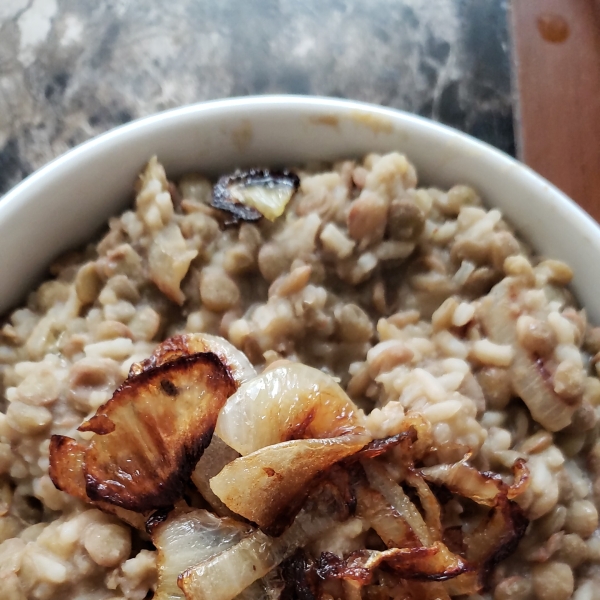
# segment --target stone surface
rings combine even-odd
[[[356,99],[408,110],[455,126],[512,153],[514,149],[507,22],[507,0],[223,0],[26,0],[0,0],[0,194],[25,176],[78,143],[129,120],[188,103],[229,96],[274,93],[316,94]]]

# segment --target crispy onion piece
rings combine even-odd
[[[421,474],[428,480],[440,485],[444,485],[451,491],[468,498],[481,505],[491,507],[489,514],[473,531],[464,534],[463,545],[466,549],[466,558],[472,564],[477,566],[477,577],[468,577],[455,585],[456,589],[468,590],[460,593],[475,593],[472,589],[485,587],[490,570],[502,560],[514,552],[528,525],[528,521],[521,508],[512,500],[525,491],[529,481],[529,473],[524,460],[517,460],[513,466],[514,482],[509,486],[497,475],[489,473],[481,473],[466,463],[468,458],[452,465],[441,465],[420,469]]]
[[[335,526],[337,521],[321,508],[307,507],[300,512],[290,527],[279,538],[271,538],[261,531],[256,531],[228,550],[185,571],[180,575],[178,584],[184,592],[187,600],[231,600],[256,581],[266,575],[302,546],[322,535]]]
[[[364,470],[371,487],[380,493],[385,499],[410,527],[417,539],[420,545],[430,547],[433,542],[433,538],[432,534],[419,511],[400,486],[392,479],[385,466],[373,459],[373,461],[361,461]]]
[[[151,533],[152,540],[157,550],[158,585],[153,600],[179,600],[184,598],[184,594],[177,584],[179,575],[188,568],[216,555],[239,542],[246,535],[250,533],[250,527],[234,520],[218,518],[205,510],[197,509],[182,509],[171,512],[165,521],[159,523],[152,528]]]
[[[432,538],[436,541],[441,541],[443,536],[441,520],[441,512],[440,505],[435,496],[423,478],[420,474],[411,470],[406,475],[405,480],[409,485],[415,489],[424,512],[424,519],[431,533]]]
[[[486,587],[492,569],[500,562],[513,553],[516,549],[527,528],[529,521],[525,516],[521,508],[515,503],[504,499],[493,509],[485,520],[464,538],[464,543],[467,550],[467,559],[474,564],[478,565],[478,583],[480,589]]]
[[[299,177],[295,173],[288,171],[271,171],[264,169],[252,169],[243,172],[238,170],[231,175],[221,177],[213,189],[212,206],[231,213],[234,221],[257,221],[263,216],[272,221],[282,215],[287,205],[300,185]]]
[[[428,547],[402,548],[392,548],[384,551],[362,550],[353,553],[345,560],[331,553],[325,553],[320,557],[318,571],[321,578],[348,579],[355,580],[367,586],[372,580],[375,569],[384,564],[391,568],[397,575],[403,579],[427,581],[446,581],[468,571],[470,567],[465,560],[453,553],[441,542],[436,542]]]
[[[302,549],[298,549],[294,554],[283,562],[280,566],[281,575],[284,581],[284,588],[280,597],[282,599],[313,600],[320,597],[319,592],[319,581],[315,566],[315,561]],[[345,600],[351,600],[349,597]]]
[[[255,523],[264,531],[272,535],[279,535],[301,508],[309,494],[317,477],[335,464],[343,459],[356,453],[370,441],[370,435],[347,435],[331,439],[317,439],[295,440],[268,446],[250,454],[239,458],[229,464],[216,476],[210,480],[211,489],[229,509]]]
[[[50,442],[50,458],[49,475],[56,488],[84,502],[95,506],[104,512],[115,515],[129,525],[141,531],[145,531],[146,516],[118,507],[107,502],[97,501],[91,501],[86,492],[85,478],[83,468],[85,452],[86,448],[73,439],[62,435],[52,435]]]
[[[481,304],[482,322],[491,341],[501,344],[510,344],[514,349],[514,358],[510,368],[511,379],[514,390],[525,403],[534,419],[550,432],[558,431],[569,426],[578,403],[569,403],[557,395],[553,389],[552,376],[543,359],[531,355],[518,343],[516,327],[517,319],[524,311],[523,295],[525,288],[522,282],[515,278],[506,278],[493,288],[489,295],[484,298]]]
[[[358,485],[356,489],[357,506],[356,510],[357,515],[369,523],[388,548],[399,547],[415,547],[419,545],[409,525],[378,491],[372,489],[365,485]]]
[[[387,453],[393,449],[399,448],[400,452],[405,456],[411,453],[413,445],[417,439],[417,432],[411,425],[407,430],[392,436],[373,440],[368,444],[359,452],[355,456],[356,460],[369,459],[375,458]]]
[[[204,449],[210,442],[219,411],[236,387],[227,369],[214,353],[201,353],[179,358],[130,378],[116,391],[111,400],[99,408],[96,415],[78,429],[96,433],[85,453],[84,467],[87,495],[93,500],[103,500],[130,510],[141,512],[169,506],[178,499]]]
[[[481,473],[466,463],[468,458],[452,465],[441,465],[424,468],[420,470],[425,479],[447,487],[450,491],[471,499],[478,504],[491,507],[489,515],[472,531],[464,535],[463,544],[467,551],[467,560],[478,567],[477,577],[466,577],[455,585],[455,589],[462,589],[461,593],[472,593],[486,586],[488,576],[494,566],[514,552],[528,525],[528,520],[521,509],[513,500],[526,490],[529,482],[529,472],[524,460],[518,459],[513,466],[514,483],[509,486],[497,475],[489,473]]]
[[[220,414],[215,432],[223,441],[243,455],[249,454],[263,447],[294,439],[311,438],[332,438],[348,433],[364,433],[364,416],[332,377],[318,370],[299,363],[292,363],[265,372],[244,384],[229,399]]]
[[[232,377],[238,386],[244,382],[256,376],[256,371],[244,353],[239,350],[224,338],[204,333],[191,333],[174,336],[160,343],[149,358],[141,362],[133,364],[130,368],[129,377],[133,376],[181,357],[193,354],[211,352],[217,355],[223,364],[228,367]]]
[[[225,466],[240,456],[239,453],[231,448],[217,436],[213,435],[210,445],[206,449],[198,462],[194,471],[191,477],[192,481],[205,500],[207,501],[215,513],[222,517],[233,517],[237,516],[215,495],[210,486],[210,479],[222,471]]]
[[[452,464],[444,464],[423,468],[419,471],[425,479],[439,485],[444,485],[451,491],[476,502],[476,503],[492,507],[497,505],[502,498],[513,499],[525,491],[529,481],[529,473],[525,461],[521,459],[515,461],[513,468],[515,480],[513,485],[509,486],[503,482],[499,475],[486,472],[481,472],[468,464],[469,455],[460,462]]]
[[[530,472],[527,466],[526,460],[522,459],[517,459],[513,465],[512,469],[513,471],[513,483],[509,487],[507,493],[507,497],[510,501],[516,499],[528,489],[530,482]]]

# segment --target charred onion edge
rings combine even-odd
[[[98,501],[92,501],[88,496],[85,489],[85,480],[83,470],[83,463],[85,452],[85,447],[75,440],[69,437],[60,435],[52,435],[50,442],[49,455],[49,475],[55,487],[79,500],[96,507],[106,513],[116,516],[132,527],[141,531],[145,530],[144,523],[148,515],[141,514],[123,509],[108,502]]]
[[[170,514],[174,510],[174,506],[170,506],[158,510],[153,513],[147,520],[145,525],[146,533],[151,536],[153,532],[156,527],[167,520]]]
[[[269,504],[269,515],[262,518],[260,514],[250,512],[255,503],[248,504],[248,499],[252,494],[248,495],[242,504],[230,501],[242,497],[241,493],[234,496],[223,495],[223,488],[215,489],[211,483],[212,490],[223,503],[232,511],[247,519],[270,537],[278,537],[290,526],[301,509],[309,495],[319,486],[327,483],[338,492],[338,497],[344,498],[343,483],[338,477],[337,482],[330,478],[331,470],[346,459],[340,458],[329,465],[315,472],[311,478],[304,481],[303,487],[283,506],[277,504],[273,495]],[[292,440],[264,447],[251,454],[237,458],[223,468],[221,472],[210,480],[212,482],[221,481],[225,472],[243,465],[250,465],[244,467],[244,472],[258,471],[260,466],[268,479],[275,478],[279,481],[279,474],[269,465],[260,463],[264,460],[264,454],[275,450],[284,452],[288,449],[290,444],[317,442],[343,442],[345,446],[357,444],[360,448],[353,453],[359,452],[365,446],[365,440],[360,440],[358,436],[341,436],[334,438],[304,439]],[[349,510],[355,510],[355,499],[348,497],[349,503]],[[259,482],[258,487],[253,489],[262,489],[264,485]],[[281,489],[283,484],[279,483],[277,488]],[[258,464],[253,464],[258,458]],[[326,450],[323,446],[319,450]],[[315,452],[317,447],[310,451]],[[285,474],[289,476],[289,470]]]
[[[83,423],[78,427],[78,431],[83,432],[92,432],[101,435],[106,435],[113,432],[115,429],[115,425],[111,419],[104,415],[95,415]]]
[[[281,573],[285,586],[281,594],[282,599],[314,600],[319,597],[319,578],[314,561],[308,556],[302,548],[299,548],[292,556],[281,563],[280,568]]]
[[[122,494],[116,494],[112,488],[96,475],[89,472],[88,458],[91,447],[86,450],[86,458],[84,468],[87,496],[94,501],[105,501],[128,510],[143,512],[170,506],[181,497],[182,492],[204,450],[211,441],[214,430],[213,425],[191,440],[188,447],[182,443],[178,464],[179,468],[171,473],[164,481],[157,482],[153,491],[149,493],[130,494],[124,489]],[[103,411],[110,412],[114,406],[118,406],[121,394],[138,392],[137,388],[149,385],[155,379],[175,369],[190,367],[199,362],[212,366],[216,371],[208,377],[213,387],[219,378],[230,387],[230,393],[234,392],[237,386],[230,372],[217,355],[211,352],[182,356],[128,378],[115,392],[110,400],[101,406],[94,417],[83,423],[79,430],[90,431],[102,436],[115,431],[107,432],[104,418],[111,420]],[[215,425],[218,414],[217,410],[214,416]],[[115,482],[108,482],[114,487]],[[96,417],[103,417],[97,421]]]
[[[506,558],[515,552],[519,543],[523,537],[529,524],[529,520],[520,506],[513,501],[506,499],[494,510],[501,511],[508,526],[505,536],[500,543],[490,555],[484,559],[483,563],[479,567],[479,580],[483,590],[488,590],[491,585],[491,577],[493,568]]]
[[[402,548],[394,548],[383,551],[360,550],[350,554],[345,560],[329,552],[322,553],[318,563],[317,572],[320,578],[324,580],[329,578],[340,579],[351,579],[359,582],[363,585],[367,585],[371,582],[375,569],[384,564],[403,579],[407,579],[419,581],[447,581],[474,569],[461,557],[451,553],[439,542],[435,542],[431,547]],[[442,550],[448,553],[455,563],[443,569],[434,569],[429,573],[420,572],[417,565],[420,561],[435,560]]]
[[[393,436],[373,440],[351,457],[344,459],[343,463],[349,463],[358,461],[364,459],[371,459],[382,455],[397,446],[405,444],[411,445],[417,441],[417,432],[414,426],[411,425],[407,430]]]
[[[233,224],[239,221],[255,222],[261,219],[264,215],[255,208],[243,205],[232,198],[229,191],[229,186],[233,184],[251,184],[253,179],[266,178],[278,183],[284,180],[286,185],[293,189],[292,194],[298,190],[300,183],[299,177],[294,173],[288,170],[278,171],[271,171],[268,169],[261,169],[253,168],[246,171],[237,170],[232,174],[221,177],[214,186],[211,205],[215,208],[225,211],[233,215],[232,221],[226,224]]]
[[[85,492],[83,471],[78,472],[76,471],[78,464],[82,467],[85,448],[75,440],[69,437],[55,434],[51,436],[49,451],[49,475],[55,487],[59,490],[64,492],[85,502],[89,502],[90,500]],[[81,478],[81,483],[69,476],[63,469],[68,468],[73,475],[79,474]]]
[[[128,378],[132,377],[150,369],[166,364],[182,357],[194,354],[211,352],[217,356],[228,370],[237,387],[244,381],[246,376],[250,378],[250,374],[244,373],[246,365],[242,365],[239,357],[227,355],[229,351],[244,354],[225,339],[208,334],[186,333],[172,336],[160,343],[149,357],[139,362],[133,363],[129,369]],[[256,376],[254,369],[251,376]],[[226,347],[231,345],[231,351]],[[247,365],[251,367],[249,360]]]
[[[512,485],[506,484],[498,474],[491,472],[481,472],[468,464],[469,454],[461,462],[473,476],[479,477],[482,484],[491,482],[495,485],[497,492],[494,498],[488,499],[482,496],[478,497],[474,496],[469,499],[477,503],[491,508],[487,518],[486,528],[489,528],[495,517],[500,516],[504,523],[504,530],[501,537],[495,543],[494,547],[485,556],[478,556],[471,560],[476,567],[478,584],[484,590],[489,588],[492,570],[496,565],[514,552],[525,533],[529,522],[524,512],[514,499],[524,492],[529,484],[529,470],[524,459],[517,459],[512,466],[514,481]],[[462,494],[459,490],[449,486],[449,488],[453,493]]]

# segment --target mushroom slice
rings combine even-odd
[[[215,432],[223,441],[244,456],[264,447],[293,439],[316,439],[337,437],[349,433],[365,433],[365,416],[332,377],[318,370],[299,363],[290,363],[265,372],[243,384],[235,394],[230,397],[220,414]]]
[[[211,489],[229,509],[255,523],[264,531],[272,535],[279,535],[290,522],[303,505],[319,475],[341,460],[356,453],[370,441],[370,436],[364,435],[348,435],[330,439],[309,439],[284,442],[263,448],[251,454],[239,458],[230,463],[216,476],[210,480]]]
[[[158,584],[153,600],[177,600],[185,598],[177,583],[179,575],[187,569],[218,554],[236,544],[252,531],[249,526],[230,519],[222,519],[202,509],[179,509],[169,514],[166,520],[153,526],[151,530],[152,541],[157,550]]]
[[[256,376],[256,371],[244,353],[239,350],[224,338],[206,333],[191,333],[187,334],[176,335],[160,343],[149,358],[139,363],[135,363],[130,367],[129,376],[137,375],[151,368],[157,367],[181,357],[193,354],[211,352],[217,355],[223,364],[228,368],[233,379],[239,385]]]
[[[180,575],[178,584],[184,592],[187,600],[231,600],[256,581],[264,577],[299,548],[322,535],[334,527],[337,523],[336,519],[320,506],[306,506],[298,515],[290,527],[279,537],[273,538],[260,531],[256,531],[243,539],[237,544],[219,554],[192,567]]]
[[[118,389],[110,400],[98,409],[96,414],[78,429],[96,433],[85,453],[84,467],[87,495],[93,500],[104,500],[127,509],[141,512],[170,506],[180,497],[204,449],[210,442],[219,412],[226,400],[236,389],[235,383],[217,355],[210,352],[181,357],[131,377]]]
[[[86,448],[73,439],[62,435],[52,435],[50,442],[50,450],[49,457],[50,461],[49,472],[50,477],[56,488],[86,503],[91,504],[103,511],[116,516],[131,526],[141,531],[145,530],[146,516],[141,514],[124,509],[102,501],[92,502],[86,493],[85,478],[83,468],[85,452]]]
[[[251,169],[247,171],[237,171],[231,175],[221,177],[213,189],[212,206],[231,213],[235,220],[252,221],[257,221],[263,216],[272,221],[281,216],[292,197],[299,187],[300,183],[299,177],[295,173],[288,171],[271,171],[264,169]]]

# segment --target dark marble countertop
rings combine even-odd
[[[510,153],[514,152],[509,40],[507,24],[507,0],[250,0],[102,0],[0,0],[0,194],[10,188],[25,176],[74,145],[126,121],[173,107],[220,97],[273,93],[314,94],[356,99],[403,109],[447,123],[489,142]]]

